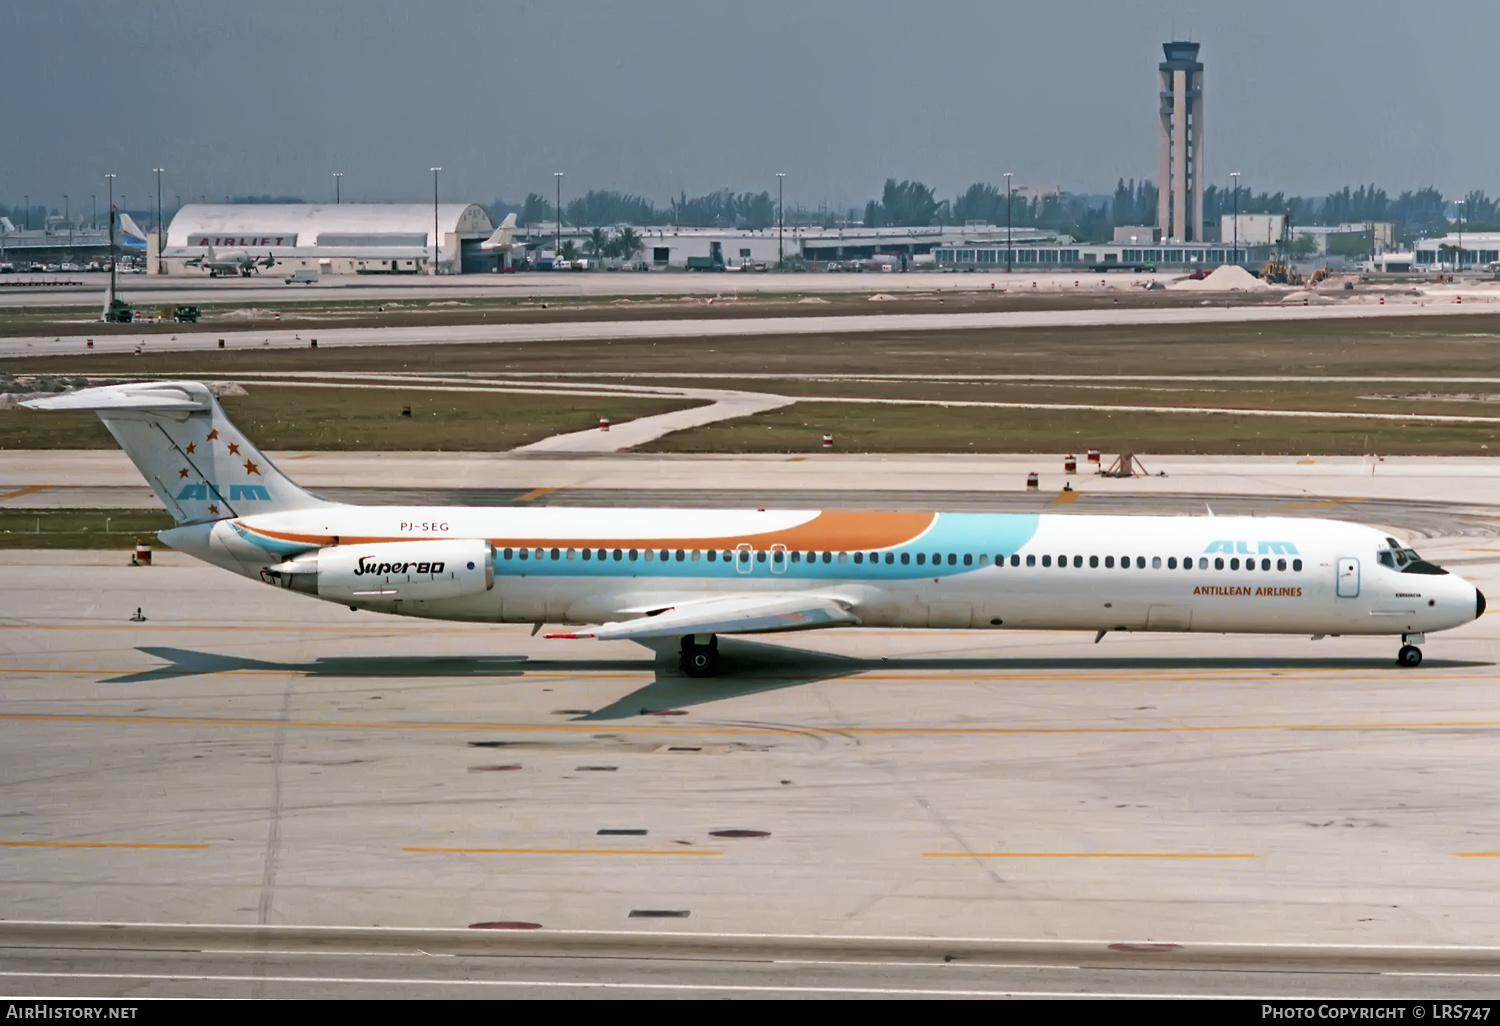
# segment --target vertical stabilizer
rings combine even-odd
[[[103,386],[25,402],[22,406],[42,410],[94,410],[180,525],[256,514],[337,505],[305,492],[284,475],[231,424],[214,395],[205,385],[195,382],[154,382]]]

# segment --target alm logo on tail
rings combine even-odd
[[[187,484],[175,498],[179,501],[208,501],[212,500],[227,501],[216,486],[207,483]],[[266,486],[257,484],[237,484],[229,486],[228,502],[243,501],[271,501],[271,496]]]

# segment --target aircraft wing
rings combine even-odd
[[[860,622],[846,601],[819,595],[794,593],[790,594],[749,595],[691,601],[634,619],[609,623],[572,632],[547,634],[547,638],[592,638],[600,640],[628,640],[716,633],[730,634],[774,632],[854,625]]]

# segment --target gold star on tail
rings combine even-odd
[[[247,459],[244,464],[247,474],[252,474],[260,477],[260,472],[257,464]]]

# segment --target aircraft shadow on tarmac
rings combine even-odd
[[[1383,658],[1322,657],[1194,658],[1143,657],[1037,658],[916,656],[889,658],[863,658],[810,651],[762,642],[726,637],[719,640],[724,673],[712,679],[689,679],[677,667],[676,641],[642,643],[655,654],[652,659],[535,659],[520,655],[453,656],[336,656],[307,661],[274,661],[170,647],[142,646],[136,650],[166,662],[164,666],[103,680],[103,684],[129,684],[242,671],[300,674],[314,678],[523,678],[529,673],[610,673],[654,671],[652,682],[577,720],[613,720],[880,671],[893,674],[926,671],[1067,672],[1090,671],[1163,672],[1226,671],[1275,674],[1302,671],[1410,672]],[[1428,670],[1492,666],[1488,661],[1433,659],[1423,664]]]

